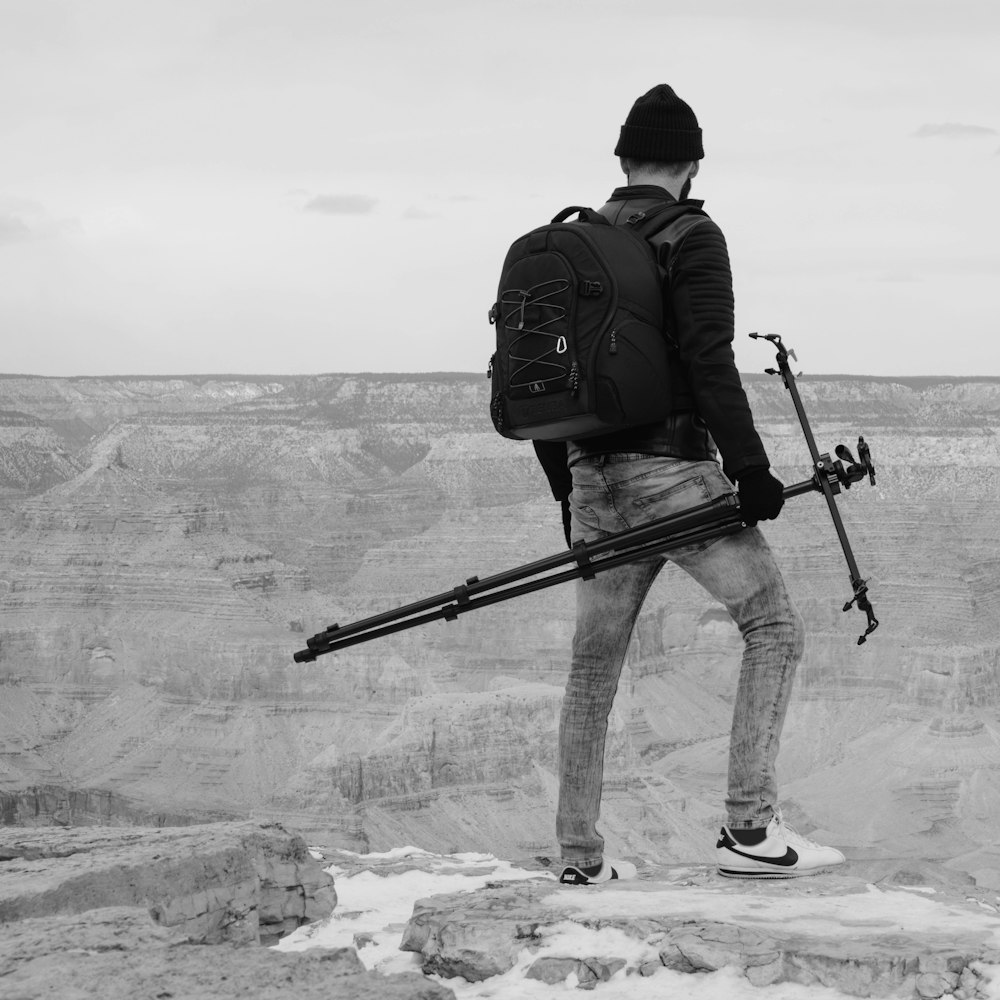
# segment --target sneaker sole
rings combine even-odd
[[[830,865],[823,867],[805,870],[775,869],[745,869],[717,868],[717,873],[723,877],[749,879],[788,879],[816,875],[830,872],[835,865]]]

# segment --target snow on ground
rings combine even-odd
[[[322,947],[356,947],[365,967],[387,974],[420,971],[420,955],[399,951],[398,946],[416,900],[433,895],[479,889],[489,882],[546,877],[541,872],[522,869],[488,854],[436,855],[413,846],[365,856],[339,852],[357,863],[347,867],[331,866],[326,869],[336,879],[337,909],[327,921],[305,926],[282,940],[275,949],[285,951]],[[598,932],[564,921],[548,930],[546,943],[534,952],[524,951],[519,962],[508,972],[480,983],[468,983],[460,978],[430,977],[452,989],[459,1000],[549,1000],[557,997],[578,996],[574,977],[554,985],[524,978],[527,967],[541,955],[599,954],[608,948],[611,934],[620,936],[612,950],[616,956],[657,959],[656,950],[609,927]],[[770,985],[765,990],[752,986],[739,970],[728,968],[711,973],[687,974],[663,968],[652,977],[626,976],[624,970],[587,992],[599,1000],[691,1000],[765,1000],[805,1000],[847,1000],[848,995],[831,988],[785,983]],[[884,893],[871,886],[863,920],[891,916],[911,926],[933,918],[933,911],[922,912],[921,899],[906,892]],[[811,922],[823,901],[814,897],[770,901],[768,906],[781,904],[781,920]],[[694,891],[705,918],[723,920],[732,918],[732,897]],[[977,971],[986,977],[990,1000],[1000,1000],[1000,967],[980,966]],[[385,875],[363,868],[367,862],[374,867],[410,859],[420,868]],[[602,892],[594,892],[579,899],[581,913],[600,915]],[[857,921],[859,897],[852,897],[853,918]]]

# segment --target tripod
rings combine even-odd
[[[578,541],[569,549],[486,578],[471,577],[459,586],[422,600],[342,626],[335,624],[307,640],[307,648],[294,653],[295,663],[313,662],[318,656],[437,620],[453,621],[461,614],[580,578],[589,579],[609,569],[678,547],[717,538],[743,530],[746,526],[736,493],[731,493],[685,511],[593,542]],[[858,438],[858,461],[842,443],[835,448],[836,459],[818,452],[788,361],[796,355],[786,349],[778,336],[750,334],[753,339],[767,339],[776,345],[778,369],[767,369],[768,374],[781,374],[795,406],[812,458],[813,476],[782,490],[786,499],[818,490],[826,499],[850,571],[853,596],[843,607],[844,612],[854,605],[867,614],[868,624],[857,644],[863,644],[878,624],[834,498],[842,490],[867,477],[875,484],[875,469],[863,436]]]

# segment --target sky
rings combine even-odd
[[[600,927],[601,918],[622,911],[619,889],[611,885],[569,890],[573,907],[561,899],[560,911],[574,910],[573,919],[550,921],[541,913],[536,950],[524,949],[511,970],[475,984],[460,978],[431,977],[454,991],[457,1000],[546,1000],[578,995],[574,973],[563,982],[549,984],[524,976],[528,967],[541,956],[627,960],[626,966],[587,993],[598,1000],[760,1000],[849,1000],[849,995],[833,987],[782,982],[756,988],[734,965],[696,975],[662,968],[649,977],[635,974],[640,965],[658,962],[658,946],[627,935],[615,927]],[[398,951],[402,933],[417,900],[440,894],[477,890],[488,884],[539,877],[539,872],[526,870],[487,854],[436,855],[416,847],[401,847],[388,852],[366,855],[338,852],[351,862],[349,869],[334,864],[324,869],[334,876],[338,902],[332,917],[295,930],[274,947],[281,951],[358,946],[358,956],[367,968],[386,974],[420,971],[420,954]],[[856,935],[859,924],[894,929],[905,940],[926,940],[928,934],[949,936],[958,942],[971,933],[996,933],[996,914],[960,909],[929,887],[884,889],[868,884],[866,894],[813,894],[809,888],[765,899],[755,894],[731,894],[693,883],[682,889],[646,881],[643,893],[630,893],[627,898],[637,920],[675,913],[680,904],[686,917],[724,924],[752,924],[766,937],[770,925],[794,926],[829,943]],[[979,992],[993,1000],[1000,1000],[1000,966],[978,964]],[[411,870],[386,868],[387,861],[414,865]]]
[[[745,336],[752,331],[781,334],[805,373],[1000,375],[996,284],[1000,256],[1000,4],[983,0],[538,0],[0,0],[0,373],[51,375],[485,371],[495,340],[487,319],[508,244],[570,204],[600,205],[623,179],[612,149],[633,100],[657,83],[667,82],[692,106],[704,131],[705,159],[692,191],[725,232],[735,275],[737,364],[745,372],[773,364],[773,352]]]

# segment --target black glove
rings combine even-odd
[[[571,533],[571,512],[569,499],[568,497],[561,500],[562,523],[567,546],[572,548]]]
[[[739,477],[738,493],[743,519],[748,526],[753,526],[760,520],[771,520],[777,518],[783,506],[783,484],[766,469],[754,469]]]

